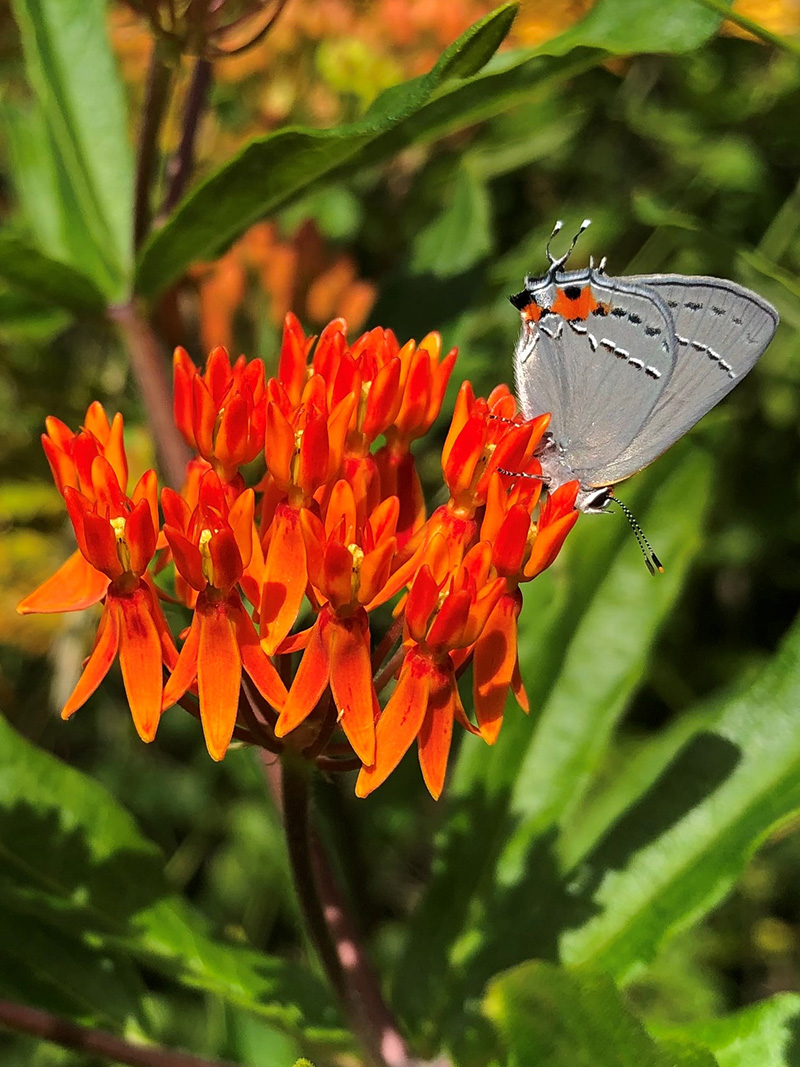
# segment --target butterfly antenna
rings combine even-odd
[[[551,253],[550,248],[553,238],[559,233],[563,226],[563,220],[558,220],[555,225],[548,240],[546,247],[546,255],[551,266],[557,266],[561,261],[555,259]]]
[[[563,222],[560,219],[556,224],[547,243],[546,250],[546,254],[552,270],[561,267],[565,265],[575,247],[578,240],[583,232],[591,225],[591,219],[584,219],[580,227],[574,236],[566,253],[557,259],[553,256],[550,250],[551,243],[553,239],[560,231],[563,226]]]
[[[647,567],[651,575],[655,575],[657,571],[663,573],[664,568],[645,535],[640,525],[631,511],[622,501],[614,496],[613,500],[617,504],[629,523],[633,533],[641,550]]]

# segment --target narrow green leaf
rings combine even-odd
[[[106,33],[106,3],[102,0],[14,0],[13,9],[20,27],[28,74],[80,211],[81,223],[105,260],[106,279],[96,279],[109,297],[123,298],[132,263],[133,162],[127,135],[127,115],[123,91]]]
[[[79,314],[101,314],[105,306],[104,298],[92,281],[71,267],[49,258],[22,240],[11,235],[0,233],[0,277],[26,292],[32,297]]]
[[[442,56],[430,73],[382,93],[359,122],[326,130],[291,127],[251,142],[233,159],[209,177],[186,198],[166,225],[150,240],[143,251],[137,277],[137,291],[152,297],[181,275],[193,260],[214,258],[233,242],[247,227],[309,188],[312,182],[329,173],[384,132],[423,106],[435,91],[448,79],[469,77],[486,62],[508,31],[516,10],[516,4],[505,4],[470,28]]]
[[[800,703],[800,624],[795,624],[780,650],[755,683],[725,707],[716,723],[695,735],[580,865],[583,885],[576,893],[560,939],[562,956],[569,962],[597,965],[622,981],[641,963],[651,959],[662,941],[670,934],[697,920],[724,897],[751,855],[771,829],[800,810],[800,733],[797,729],[797,708]]]
[[[559,821],[567,817],[589,783],[619,718],[636,689],[657,630],[677,596],[701,539],[702,517],[708,502],[711,474],[707,457],[697,449],[678,448],[650,471],[633,507],[657,544],[666,566],[665,575],[650,578],[627,525],[611,517],[582,517],[557,565],[524,589],[525,604],[519,638],[522,675],[532,699],[534,723],[510,706],[497,743],[492,749],[465,737],[445,802],[443,829],[437,844],[432,877],[413,918],[397,982],[397,1003],[414,1021],[432,1017],[431,1004],[441,1008],[479,990],[492,974],[529,956],[557,957],[555,917],[550,914],[565,893],[553,849]]]
[[[551,964],[535,961],[502,974],[491,982],[484,1001],[484,1011],[498,1028],[508,1052],[507,1067],[629,1067],[716,1067],[714,1056],[702,1047],[672,1042],[667,1048],[650,1036],[624,1003],[612,981],[603,975],[584,970],[569,971]]]
[[[93,947],[98,959],[120,955],[143,962],[181,985],[203,990],[260,1015],[292,1034],[346,1045],[349,1039],[321,981],[301,967],[243,946],[226,944],[210,935],[205,920],[170,889],[163,874],[163,860],[157,848],[141,836],[133,820],[100,785],[25,741],[0,717],[0,894],[21,913],[35,918],[37,927],[76,942],[76,957]],[[46,940],[32,943],[28,954],[20,952],[18,980],[37,990],[47,969]]]
[[[800,1059],[800,995],[786,992],[727,1016],[677,1028],[659,1028],[657,1036],[664,1038],[672,1036],[704,1045],[714,1053],[720,1067],[796,1067]]]

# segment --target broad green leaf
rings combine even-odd
[[[42,109],[9,101],[1,101],[0,110],[10,156],[10,175],[19,209],[15,220],[43,254],[95,280],[102,288],[109,276],[105,247],[86,224],[85,212],[77,196]]]
[[[103,312],[105,304],[103,297],[92,281],[71,267],[49,258],[22,240],[11,235],[0,233],[0,278],[25,291],[32,297],[78,314],[98,314]]]
[[[800,995],[785,992],[731,1015],[678,1028],[660,1028],[657,1037],[672,1036],[702,1044],[714,1053],[720,1067],[795,1067],[800,1060]]]
[[[471,268],[490,252],[492,243],[489,197],[485,185],[479,181],[468,166],[462,165],[457,169],[449,198],[443,211],[431,224],[419,233],[415,242],[411,268],[416,273],[429,273],[439,277],[453,277]]]
[[[106,33],[106,0],[14,0],[13,8],[21,32],[28,74],[80,213],[80,221],[105,262],[105,276],[94,278],[106,295],[117,300],[125,296],[132,263],[133,162],[127,134],[127,114],[122,87]]]
[[[524,589],[525,603],[519,640],[522,675],[531,697],[533,723],[511,705],[496,745],[491,749],[466,737],[444,802],[443,829],[437,842],[432,879],[414,915],[396,986],[397,1003],[415,1020],[430,1017],[431,1007],[476,991],[496,971],[532,956],[557,956],[555,920],[548,912],[565,893],[553,848],[559,825],[578,801],[602,757],[616,723],[636,689],[658,628],[680,591],[687,569],[699,546],[710,485],[710,466],[704,453],[680,447],[651,470],[644,487],[648,493],[635,499],[635,512],[656,541],[666,572],[654,580],[647,572],[630,531],[620,517],[581,517],[557,565]],[[460,981],[467,989],[452,994]]]
[[[664,1045],[654,1040],[626,1006],[612,981],[604,975],[585,970],[569,971],[549,963],[534,961],[502,974],[491,982],[484,1000],[484,1011],[497,1027],[507,1051],[506,1067],[646,1067],[716,1067],[714,1056],[700,1046],[674,1042]]]
[[[291,127],[251,142],[232,160],[209,177],[186,198],[166,225],[149,241],[143,252],[137,277],[137,290],[151,297],[183,274],[191,261],[216,257],[249,226],[306,190],[313,181],[329,173],[377,137],[423,106],[446,80],[469,77],[489,59],[507,32],[516,11],[515,4],[505,4],[470,28],[441,57],[429,74],[383,92],[358,122],[326,130]]]
[[[772,829],[800,811],[800,733],[797,728],[797,708],[800,703],[800,624],[795,624],[778,653],[752,686],[728,702],[716,722],[694,736],[578,866],[582,883],[566,913],[559,945],[565,961],[596,965],[622,980],[652,957],[665,937],[697,920],[725,896],[750,856]]]
[[[30,916],[42,930],[75,942],[76,960],[91,949],[99,959],[120,954],[140,961],[184,986],[200,989],[260,1015],[289,1032],[313,1040],[348,1041],[322,983],[303,968],[240,945],[229,945],[211,936],[204,919],[170,889],[163,875],[163,858],[156,847],[141,836],[132,819],[100,785],[25,741],[0,717],[0,892],[17,912]],[[37,990],[48,970],[47,935],[20,956],[18,982]]]

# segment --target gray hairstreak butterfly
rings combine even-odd
[[[555,259],[547,242],[548,271],[540,277],[526,277],[524,290],[510,298],[522,317],[522,330],[514,355],[515,379],[521,412],[527,418],[549,411],[553,418],[538,450],[543,479],[550,490],[576,478],[581,486],[575,506],[586,513],[604,511],[612,498],[613,486],[651,463],[685,433],[742,379],[765,351],[780,321],[776,309],[755,293],[732,282],[711,277],[660,274],[614,278],[605,274],[605,261],[574,272],[563,269],[579,237],[591,222],[585,219],[564,256]],[[562,228],[558,221],[550,239]]]

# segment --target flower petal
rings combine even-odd
[[[454,716],[456,703],[459,699],[455,677],[452,670],[440,670],[431,683],[431,688],[425,717],[418,735],[418,752],[420,765],[425,783],[432,796],[438,800],[443,789],[452,737]]]
[[[330,642],[330,685],[341,726],[355,752],[365,765],[373,764],[375,757],[375,726],[376,710],[379,706],[372,679],[369,623],[364,609],[347,619],[332,617],[329,624],[332,632]]]
[[[236,627],[236,635],[239,646],[243,668],[252,680],[263,697],[279,712],[283,707],[287,696],[286,688],[272,662],[264,652],[253,622],[238,597],[238,593],[234,589],[228,599],[230,612]],[[238,607],[234,603],[234,597],[238,602]]]
[[[277,736],[282,737],[298,726],[314,709],[328,684],[330,660],[328,644],[322,641],[320,629],[321,614],[312,630],[309,641],[287,696],[275,730]]]
[[[495,607],[475,647],[473,662],[473,689],[476,715],[482,738],[490,745],[495,743],[501,726],[507,698],[517,658],[517,620],[522,604],[521,596],[517,590],[515,595],[504,595]]]
[[[365,797],[381,784],[397,766],[422,727],[427,707],[433,668],[427,659],[412,650],[405,659],[397,685],[386,706],[376,728],[376,741],[375,762],[370,766],[363,767],[357,780],[355,790],[357,796]]]
[[[55,613],[82,610],[97,603],[105,596],[109,581],[109,577],[91,565],[80,551],[75,551],[55,573],[35,590],[22,599],[17,606],[18,613],[22,615],[34,613]]]
[[[237,715],[241,680],[241,658],[233,621],[230,616],[225,602],[204,603],[202,593],[197,608],[199,615],[198,686],[201,718],[208,751],[213,759],[219,761],[224,757],[231,739]]]
[[[130,596],[109,598],[109,605],[116,613],[120,631],[119,642],[119,655],[125,689],[134,724],[142,740],[149,742],[155,737],[161,713],[163,681],[161,640],[155,623],[150,612],[148,598],[142,589],[138,589]]]
[[[68,719],[77,709],[81,707],[98,687],[107,674],[116,656],[119,642],[119,631],[116,619],[107,605],[100,620],[95,645],[80,678],[62,710],[61,715],[64,720]]]
[[[260,611],[262,640],[267,654],[272,655],[294,625],[305,593],[307,582],[306,549],[300,526],[298,510],[286,504],[279,504],[276,510],[265,567],[263,592]]]
[[[178,702],[194,682],[197,676],[197,664],[199,645],[199,621],[195,613],[183,646],[180,651],[177,661],[163,690],[162,705],[162,711]]]

